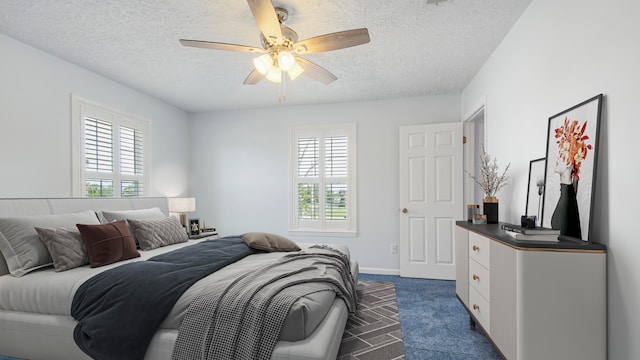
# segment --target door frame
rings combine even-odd
[[[463,187],[465,204],[480,204],[483,194],[477,185],[466,172],[479,176],[479,170],[477,166],[482,144],[487,148],[487,118],[486,99],[478,107],[463,120],[463,134],[466,140],[463,152],[465,156],[463,160],[465,173],[463,177]],[[477,129],[478,121],[482,123],[482,129]],[[483,133],[478,134],[478,130]]]

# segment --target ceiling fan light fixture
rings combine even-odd
[[[280,83],[282,80],[282,72],[280,68],[276,66],[272,66],[265,75],[266,79],[275,83]]]
[[[263,55],[253,59],[254,66],[259,73],[263,75],[266,75],[271,68],[273,67],[273,63],[274,61],[270,54],[263,54]]]
[[[336,81],[337,77],[329,71],[299,55],[325,52],[342,49],[369,43],[370,39],[368,29],[363,28],[334,32],[298,41],[298,34],[284,23],[288,16],[287,9],[273,6],[272,0],[248,0],[248,4],[260,31],[260,41],[263,47],[250,46],[208,41],[180,39],[180,43],[184,46],[242,52],[248,52],[254,55],[253,63],[255,67],[244,80],[243,84],[254,85],[264,77],[272,82],[279,83],[283,93],[281,99],[285,99],[284,92],[286,78],[283,72],[287,72],[292,80],[304,72],[312,78],[326,84]],[[435,3],[449,0],[427,0]]]
[[[277,57],[278,61],[278,65],[281,69],[285,71],[289,71],[294,65],[295,64],[295,60],[293,55],[287,51],[282,50],[284,51],[279,51]]]
[[[298,63],[294,62],[294,64],[288,72],[287,72],[291,80],[295,80],[296,78],[304,72],[304,70]]]

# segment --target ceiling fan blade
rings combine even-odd
[[[180,43],[184,46],[222,50],[235,51],[255,53],[264,53],[267,51],[265,49],[261,48],[242,45],[231,44],[225,43],[194,40],[180,39]]]
[[[312,62],[301,57],[296,57],[296,62],[304,69],[304,73],[321,82],[328,84],[338,79],[336,76],[327,70],[320,66]]]
[[[247,0],[250,8],[255,19],[262,33],[267,40],[275,43],[277,40],[282,38],[282,33],[276,12],[271,0]]]
[[[300,54],[316,53],[346,48],[363,44],[370,42],[369,34],[367,28],[361,28],[332,33],[319,36],[303,40],[293,45],[295,51]]]
[[[253,85],[258,83],[265,76],[261,74],[255,69],[246,77],[246,78],[243,83],[245,85]]]

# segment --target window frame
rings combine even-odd
[[[357,220],[357,158],[356,154],[357,140],[356,123],[325,126],[305,126],[292,128],[290,138],[290,150],[289,173],[290,177],[289,190],[290,197],[289,212],[289,233],[293,235],[348,237],[356,237],[358,233]],[[325,175],[325,138],[333,136],[347,136],[347,176],[334,178]],[[307,179],[301,181],[298,177],[298,142],[299,138],[319,138],[319,144],[318,154],[319,174],[317,180]],[[347,218],[345,226],[340,226],[340,221],[327,220],[325,214],[326,208],[325,203],[326,185],[338,182],[347,182]],[[298,183],[318,183],[319,195],[319,201],[318,208],[319,216],[317,221],[298,219]]]
[[[72,193],[74,197],[88,197],[86,193],[86,180],[98,175],[97,179],[113,180],[113,195],[105,198],[115,198],[122,197],[121,181],[138,180],[142,182],[143,190],[142,196],[148,196],[151,188],[151,121],[96,102],[72,95],[71,99],[72,107],[71,117],[72,123]],[[113,131],[113,173],[87,171],[84,165],[85,161],[85,121],[86,116],[111,123]],[[142,131],[143,151],[143,162],[142,175],[121,173],[120,154],[120,127],[125,127],[136,130]]]

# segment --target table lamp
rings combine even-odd
[[[196,204],[195,198],[189,197],[183,198],[168,198],[168,208],[169,212],[178,213],[180,214],[180,221],[183,226],[186,226],[186,217],[185,213],[190,212],[195,212],[196,208],[195,202]]]

